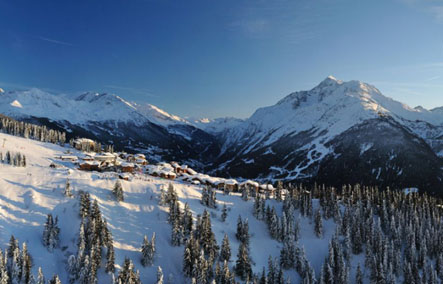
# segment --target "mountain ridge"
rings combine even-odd
[[[151,104],[130,102],[116,95],[88,92],[69,98],[33,89],[22,92],[5,92],[0,95],[0,112],[18,119],[31,119],[42,124],[54,123],[74,135],[79,133],[101,141],[109,141],[130,151],[143,151],[158,161],[166,159],[179,161],[221,176],[243,178],[298,180],[308,182],[319,176],[329,176],[322,173],[322,169],[338,169],[351,160],[363,159],[364,152],[352,151],[353,157],[347,153],[349,149],[363,149],[370,145],[358,137],[373,141],[371,151],[384,158],[369,164],[361,163],[361,180],[367,184],[390,186],[394,180],[403,186],[429,186],[419,182],[418,176],[411,171],[412,178],[399,178],[391,176],[402,167],[405,172],[408,163],[419,163],[417,157],[429,159],[429,171],[421,175],[436,176],[433,184],[443,189],[442,181],[443,133],[443,107],[430,110],[422,108],[413,108],[385,96],[374,86],[356,80],[345,82],[329,76],[311,90],[294,92],[286,96],[273,105],[259,108],[247,119],[226,118],[206,119],[183,118],[169,113]],[[377,136],[390,140],[389,132],[402,138],[398,141],[394,140],[390,143],[376,143]],[[402,158],[393,164],[389,160],[391,151]],[[332,184],[332,176],[323,180]],[[380,170],[386,168],[377,175],[369,174]],[[411,152],[406,155],[400,155],[401,151]],[[347,157],[345,162],[340,157]],[[345,177],[340,181],[346,183]],[[347,135],[356,136],[351,139]]]

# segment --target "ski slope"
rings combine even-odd
[[[78,195],[80,191],[89,192],[92,200],[96,199],[112,233],[115,247],[117,273],[125,257],[130,257],[139,271],[143,283],[155,283],[157,266],[162,266],[165,283],[171,274],[175,283],[187,283],[191,280],[183,278],[182,269],[182,259],[184,246],[174,247],[170,245],[171,227],[167,221],[168,207],[158,205],[161,188],[166,188],[171,181],[137,173],[130,181],[121,181],[124,191],[125,202],[117,203],[111,193],[117,177],[116,173],[79,172],[71,162],[63,162],[55,158],[69,150],[75,154],[79,154],[76,150],[8,135],[0,133],[0,150],[4,155],[6,151],[19,152],[26,155],[28,165],[24,169],[0,163],[0,248],[5,249],[12,233],[22,243],[27,242],[34,261],[33,274],[37,274],[37,270],[40,265],[47,279],[58,273],[63,283],[68,283],[65,266],[68,256],[77,252],[76,242],[80,224]],[[238,194],[225,195],[217,190],[217,209],[206,208],[200,203],[201,187],[178,181],[171,182],[177,191],[181,204],[188,203],[194,215],[201,214],[206,209],[210,212],[213,229],[220,247],[225,233],[229,236],[232,254],[230,268],[234,266],[239,244],[235,237],[238,215],[248,219],[251,237],[250,242],[250,255],[252,260],[254,273],[261,273],[263,267],[267,267],[269,255],[278,259],[282,244],[270,238],[266,224],[252,216],[253,199],[244,202]],[[300,217],[300,245],[305,247],[306,254],[318,276],[323,261],[328,251],[328,243],[335,230],[335,223],[331,220],[324,221],[325,235],[320,239],[315,236],[312,219]],[[48,212],[59,217],[60,245],[51,253],[43,246],[41,240],[44,225]],[[157,252],[153,267],[143,267],[140,263],[140,247],[145,233],[150,238],[155,231]],[[111,283],[111,276],[106,274],[103,267],[98,271],[99,283]],[[295,270],[289,270],[284,273],[294,284],[300,280]],[[354,279],[355,268],[362,257],[353,255],[350,279]],[[65,197],[63,193],[68,178],[75,197]],[[223,204],[227,204],[229,211],[227,219],[224,223],[220,217]],[[281,203],[272,200],[267,203],[276,208],[281,215]],[[48,167],[53,162],[63,167],[55,169]],[[314,201],[314,210],[318,205]]]

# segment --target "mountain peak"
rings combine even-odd
[[[324,79],[317,87],[324,88],[322,87],[334,86],[339,85],[343,83],[342,81],[335,78],[334,76],[330,75]]]

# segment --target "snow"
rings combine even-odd
[[[194,119],[189,119],[194,126],[212,134],[219,134],[224,132],[227,130],[235,127],[242,123],[244,120],[236,118],[230,117],[223,117],[225,118],[208,119],[210,118]]]
[[[214,232],[219,246],[225,233],[229,236],[233,258],[229,266],[234,265],[239,244],[235,236],[238,215],[248,219],[251,233],[251,254],[254,272],[261,272],[262,266],[267,266],[268,255],[278,258],[282,244],[270,238],[266,224],[252,216],[253,199],[247,202],[242,200],[239,193],[225,195],[217,190],[217,199],[218,209],[209,209],[200,204],[202,186],[177,180],[173,181],[140,174],[124,174],[130,181],[121,180],[126,201],[117,203],[111,193],[116,180],[120,175],[110,172],[103,173],[79,171],[72,162],[55,160],[65,153],[67,149],[56,145],[29,140],[0,133],[0,140],[6,139],[5,145],[1,152],[9,151],[20,152],[27,156],[28,167],[21,168],[0,164],[0,246],[6,247],[12,233],[21,242],[28,242],[30,252],[34,259],[35,265],[32,269],[35,274],[40,265],[47,278],[55,273],[60,275],[63,283],[67,283],[65,264],[68,256],[76,252],[76,241],[80,220],[78,216],[78,195],[80,191],[89,192],[92,199],[96,199],[113,235],[116,255],[116,264],[121,265],[126,256],[133,259],[136,267],[140,272],[143,283],[154,283],[157,266],[161,266],[166,277],[170,274],[174,274],[174,283],[186,283],[182,276],[182,261],[183,247],[174,247],[170,245],[171,226],[167,221],[167,207],[158,205],[159,192],[171,183],[177,191],[180,202],[189,204],[194,214],[202,214],[205,209],[210,210]],[[335,223],[331,220],[324,221],[325,235],[322,239],[315,237],[311,218],[300,217],[301,233],[300,245],[304,246],[307,255],[317,274],[328,251],[328,242],[335,230]],[[40,241],[45,220],[48,213],[58,216],[61,230],[61,240],[59,248],[50,254]],[[153,267],[143,268],[139,261],[140,256],[139,249],[144,235],[150,236],[155,232],[157,236],[157,253]],[[62,193],[67,179],[69,179],[75,198],[67,198]],[[227,205],[229,211],[226,222],[221,222],[220,216],[223,203]],[[294,284],[300,279],[293,269],[285,272]],[[170,164],[163,163],[156,166],[145,166],[149,168],[169,170]],[[110,278],[101,271],[99,283],[110,283]],[[272,200],[268,203],[281,212],[281,203]],[[65,167],[56,169],[48,167],[54,161]],[[84,154],[69,148],[76,157]],[[236,180],[226,180],[227,184],[235,184]],[[268,184],[261,187],[271,189],[272,185]],[[203,178],[217,178],[198,174]],[[245,182],[257,185],[253,180]],[[319,203],[314,200],[314,209]]]
[[[23,107],[19,101],[18,100],[14,100],[10,105],[14,107],[20,108],[24,108]]]
[[[250,144],[262,141],[264,146],[269,145],[278,140],[282,136],[315,129],[315,133],[321,133],[325,130],[323,144],[351,127],[368,119],[377,118],[381,114],[393,115],[397,120],[407,120],[411,121],[420,120],[436,125],[443,126],[443,115],[436,111],[419,111],[382,95],[379,90],[368,84],[357,81],[343,82],[330,76],[310,91],[302,91],[293,93],[282,99],[275,105],[258,109],[249,119],[228,130],[227,139],[225,148],[238,143],[249,136]]]
[[[360,155],[361,155],[367,151],[371,148],[373,147],[373,143],[365,143],[361,145],[360,148]]]
[[[106,93],[102,94],[90,92],[74,97],[63,94],[55,94],[34,88],[24,91],[14,91],[3,93],[0,97],[0,113],[18,118],[31,116],[44,117],[57,121],[68,121],[73,124],[84,124],[91,121],[99,122],[106,121],[110,121],[133,122],[137,125],[141,125],[149,121],[163,126],[167,126],[173,124],[189,124],[187,121],[177,116],[169,114],[159,108],[149,104],[143,104],[131,103],[116,95]]]

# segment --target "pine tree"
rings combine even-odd
[[[173,224],[171,238],[171,244],[174,246],[180,246],[182,242],[183,238],[183,231],[180,223],[176,220]]]
[[[250,279],[252,275],[252,270],[247,246],[243,243],[241,243],[238,251],[235,269],[236,276],[238,276],[243,280]]]
[[[178,197],[177,193],[172,184],[173,183],[169,183],[166,198],[166,203],[170,204],[171,203],[177,201],[178,201]]]
[[[43,245],[47,247],[49,251],[51,251],[52,252],[54,248],[58,245],[59,239],[59,234],[60,230],[57,223],[58,223],[58,218],[53,219],[53,218],[52,214],[48,214],[43,233]]]
[[[222,222],[225,222],[228,214],[227,212],[227,210],[228,212],[227,207],[225,203],[223,206],[221,217]]]
[[[231,257],[231,250],[228,236],[225,234],[223,239],[220,254],[220,261],[225,261],[229,262]]]
[[[363,276],[360,266],[360,264],[358,264],[357,269],[355,283],[358,284],[363,284]]]
[[[65,196],[68,197],[72,197],[71,186],[68,178],[66,181],[66,183],[64,193]]]
[[[114,186],[113,193],[115,197],[118,202],[124,201],[124,197],[123,190],[121,183],[119,180],[117,180]]]
[[[60,284],[62,283],[59,278],[58,275],[54,275],[50,281],[49,280],[49,284]]]
[[[76,280],[78,271],[77,270],[77,260],[75,256],[76,255],[70,255],[67,263],[66,269],[68,273],[68,277],[71,284],[72,283]]]
[[[117,281],[119,282],[117,283],[133,284],[137,284],[141,283],[139,275],[134,269],[134,266],[132,262],[129,258],[125,258],[122,268],[119,273]]]
[[[193,229],[193,217],[188,203],[185,203],[184,208],[182,224],[183,224],[183,233],[184,237],[189,237]]]
[[[114,248],[111,244],[111,246],[108,246],[107,251],[106,259],[107,259],[105,271],[107,272],[105,273],[114,273],[115,271],[115,255]]]
[[[141,250],[142,254],[141,262],[143,266],[152,266],[153,264],[155,253],[155,232],[152,237],[151,241],[150,242],[145,234]]]
[[[163,284],[163,272],[160,266],[158,266],[157,273],[157,277],[156,284]]]
[[[320,209],[318,209],[315,214],[315,229],[314,229],[316,236],[320,238],[321,237],[323,236],[323,230],[322,217],[320,211]]]
[[[36,284],[46,284],[46,281],[44,275],[43,275],[41,267],[38,268],[38,273],[37,280]]]
[[[159,205],[163,205],[162,206],[167,204],[167,199],[165,191],[163,187],[161,187],[160,195],[159,200]]]

